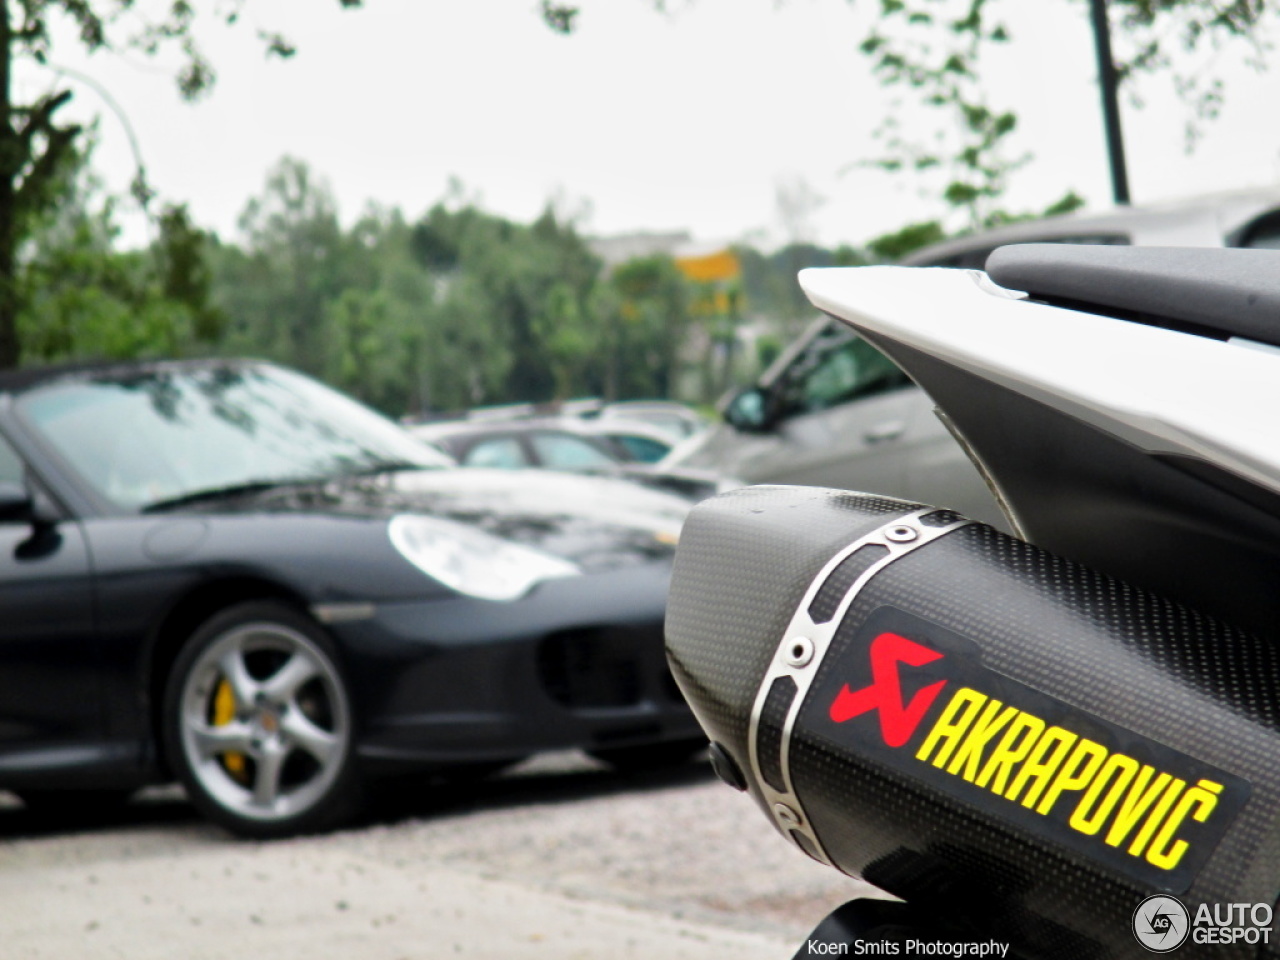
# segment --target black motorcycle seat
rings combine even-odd
[[[1127,247],[1040,243],[1003,246],[990,253],[985,271],[999,286],[1027,292],[1032,298],[1100,312],[1108,312],[1150,324],[1193,329],[1223,338],[1238,337],[1280,346],[1280,250],[1164,247]]]

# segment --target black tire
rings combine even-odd
[[[202,624],[182,647],[167,680],[162,707],[162,735],[167,757],[193,804],[204,816],[241,836],[260,840],[333,828],[354,815],[363,791],[354,760],[354,720],[346,683],[331,638],[312,620],[291,606],[275,601],[255,601],[229,607]]]
[[[675,768],[688,762],[707,748],[708,744],[705,738],[691,738],[624,747],[590,750],[589,755],[625,773],[635,773]]]

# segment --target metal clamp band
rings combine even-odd
[[[778,831],[820,862],[834,866],[814,830],[800,798],[796,794],[789,767],[790,746],[794,724],[836,632],[851,604],[869,581],[890,563],[951,532],[973,522],[965,519],[943,526],[925,526],[920,519],[939,510],[929,507],[903,515],[841,549],[828,561],[807,589],[781,639],[758,690],[750,718],[749,755],[754,779]],[[759,750],[761,718],[774,681],[786,677],[797,686],[785,719],[780,747],[782,792],[769,785],[762,772]],[[838,566],[851,555],[869,544],[884,547],[888,552],[855,579],[838,604],[834,616],[819,625],[809,613],[816,596]],[[808,849],[794,835],[804,836]]]

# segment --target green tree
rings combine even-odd
[[[17,322],[23,289],[18,280],[20,249],[41,218],[58,199],[66,166],[75,162],[76,149],[83,132],[78,125],[58,122],[57,115],[73,94],[60,82],[24,103],[15,99],[14,68],[19,62],[48,63],[54,51],[54,37],[71,34],[86,52],[113,51],[153,55],[164,49],[177,49],[183,61],[174,78],[181,96],[193,100],[212,88],[215,70],[197,44],[198,9],[194,0],[162,0],[144,13],[160,12],[158,19],[144,15],[138,0],[0,0],[0,370],[18,364],[20,351]],[[258,31],[268,54],[288,57],[294,47],[279,33]],[[213,5],[210,17],[235,25],[248,0]],[[134,187],[144,202],[150,195],[141,169]],[[361,0],[337,0],[343,7],[359,7]]]
[[[226,245],[217,251],[214,287],[217,304],[233,319],[220,345],[224,352],[263,356],[304,369],[394,416],[431,405],[442,381],[441,363],[466,370],[465,356],[448,356],[448,345],[438,342],[443,321],[434,277],[418,260],[413,231],[399,211],[369,207],[351,228],[343,229],[328,185],[303,162],[286,157],[270,171],[262,194],[247,203],[242,219],[244,247]]]
[[[220,340],[227,323],[226,314],[212,303],[212,271],[209,261],[211,235],[193,226],[185,204],[170,204],[165,206],[158,218],[159,240],[153,247],[162,295],[171,302],[182,305],[190,312],[192,337],[197,343],[212,344]]]
[[[344,231],[327,185],[304,163],[287,157],[271,170],[262,193],[247,204],[242,220],[243,244],[213,246],[212,300],[226,321],[219,326],[218,350],[261,355],[304,368],[393,415],[515,401],[539,401],[604,392],[611,396],[668,395],[690,320],[688,285],[668,257],[626,266],[605,282],[600,263],[571,224],[548,210],[528,226],[489,214],[464,199],[459,189],[410,225],[397,210],[369,209],[353,227]]]
[[[430,271],[439,294],[432,319],[440,327],[428,334],[427,346],[440,360],[432,359],[433,406],[460,401],[460,405],[562,398],[599,382],[600,366],[593,358],[599,335],[595,294],[600,265],[570,223],[563,223],[548,209],[529,227],[487,214],[470,204],[454,209],[439,203],[414,226],[413,245],[421,264]]]
[[[351,230],[343,230],[329,187],[303,162],[285,157],[269,174],[263,193],[248,203],[241,221],[245,246],[217,250],[216,302],[234,320],[222,339],[222,349],[268,356],[322,376],[392,414],[518,400],[543,400],[578,392],[598,377],[592,365],[599,331],[594,296],[600,266],[572,227],[548,212],[528,226],[489,215],[471,205],[438,204],[412,226],[396,211],[370,210]]]
[[[582,299],[571,284],[559,281],[550,287],[532,321],[532,333],[540,343],[551,373],[554,397],[568,399],[588,380],[593,359],[599,355],[599,346],[602,340],[601,328],[584,307]]]
[[[947,239],[947,235],[940,221],[933,220],[909,224],[896,231],[878,236],[868,243],[868,250],[875,259],[884,262],[895,262],[912,252],[923,247]]]
[[[209,238],[190,224],[184,207],[168,206],[159,215],[159,236],[148,251],[116,251],[115,200],[106,196],[80,156],[65,173],[60,206],[46,211],[31,227],[18,264],[15,287],[20,308],[16,320],[27,361],[47,361],[180,355],[211,350],[222,332],[223,315],[209,303],[209,275],[206,259]]]
[[[685,346],[693,321],[691,306],[693,289],[669,256],[656,255],[631,260],[616,267],[609,278],[618,302],[618,322],[614,325],[615,335],[611,345],[612,375],[610,398],[669,397],[673,395],[681,365],[681,349]]]
[[[879,132],[886,152],[875,162],[886,170],[941,171],[943,176],[942,196],[951,208],[963,211],[971,229],[1021,218],[1002,210],[1001,200],[1010,178],[1031,156],[1010,153],[1019,118],[999,102],[983,79],[984,58],[993,48],[1016,41],[1004,15],[1012,6],[999,0],[879,0],[880,16],[859,46],[883,83],[898,95]],[[1133,91],[1135,81],[1144,74],[1168,73],[1187,106],[1186,128],[1189,146],[1206,121],[1216,116],[1223,101],[1223,84],[1205,65],[1206,56],[1227,46],[1242,49],[1256,67],[1264,64],[1267,5],[1261,0],[1228,0],[1219,4],[1190,0],[1109,0],[1116,72],[1121,85]],[[902,103],[911,100],[936,114],[940,121],[926,132],[905,130],[900,121]],[[1060,210],[1080,205],[1070,192],[1053,206]],[[1083,13],[1086,4],[1073,0]]]
[[[430,404],[434,366],[429,340],[437,329],[434,285],[428,272],[417,262],[411,243],[412,231],[398,210],[369,209],[351,230],[346,250],[350,262],[345,272],[351,279],[339,295],[325,306],[323,375],[328,381],[392,415],[424,409]]]
[[[239,220],[246,247],[225,250],[221,261],[220,304],[235,323],[228,331],[228,347],[273,358],[319,374],[324,366],[324,339],[327,307],[348,287],[367,277],[366,254],[342,230],[331,189],[304,162],[287,156],[269,171],[263,193],[249,201]]]

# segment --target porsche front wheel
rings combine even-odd
[[[236,605],[211,618],[192,635],[178,655],[167,684],[163,707],[165,745],[168,757],[194,805],[210,818],[239,835],[256,838],[279,837],[336,826],[353,812],[360,788],[353,760],[353,720],[347,688],[327,634],[304,614],[278,602],[255,602]]]

